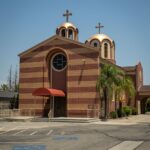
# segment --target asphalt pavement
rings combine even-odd
[[[125,118],[121,120],[110,120],[107,122],[79,123],[66,123],[36,122],[0,122],[0,150],[36,150],[34,149],[41,150],[134,150],[150,150],[150,123],[148,120],[150,116],[144,116],[146,120],[143,119],[143,116],[138,116],[129,118]],[[121,122],[120,124],[116,122]]]

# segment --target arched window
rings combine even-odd
[[[66,37],[66,30],[64,29],[61,30],[61,35],[62,37]]]
[[[114,48],[113,46],[111,50],[112,54],[112,59],[114,60],[115,59],[114,56]]]
[[[95,41],[94,46],[95,47],[99,46],[98,45]]]
[[[99,47],[99,41],[97,40],[92,40],[91,45],[91,46],[95,47]]]
[[[106,42],[104,45],[104,57],[107,58],[108,56],[108,44]]]
[[[69,29],[68,34],[68,38],[73,40],[73,30],[71,29]]]
[[[142,71],[140,69],[139,74],[139,80],[142,81]]]

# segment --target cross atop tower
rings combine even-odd
[[[64,17],[66,17],[66,22],[70,21],[69,20],[69,16],[72,16],[72,13],[69,12],[69,10],[66,10],[66,13],[63,14]]]
[[[101,25],[101,23],[97,23],[99,24],[94,28],[98,28],[98,31],[100,35],[100,29],[104,27],[104,26]]]

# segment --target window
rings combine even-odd
[[[98,47],[98,44],[96,43],[94,43],[94,47]]]
[[[108,56],[108,44],[106,42],[104,45],[104,57],[107,58]]]
[[[73,40],[73,30],[69,29],[68,34],[68,38]]]
[[[62,37],[66,37],[66,30],[64,29],[61,30],[61,35]]]
[[[91,46],[95,47],[99,47],[99,41],[97,40],[92,40],[91,45]]]
[[[55,70],[59,70],[59,71],[65,68],[65,67],[67,63],[66,57],[62,54],[57,54],[56,56],[55,54],[52,60],[53,67]]]
[[[139,74],[139,80],[142,81],[142,73],[140,69]]]

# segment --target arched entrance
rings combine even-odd
[[[150,112],[150,97],[148,98],[147,99],[145,104],[145,108],[146,112]]]
[[[150,86],[148,85],[143,85],[140,89],[138,93],[138,96],[141,103],[141,112],[143,115],[146,111],[146,107],[145,109],[146,105],[146,102],[149,97],[150,99]]]
[[[147,112],[148,111],[150,111],[150,97],[146,97],[142,99],[141,102],[141,113],[143,114]]]
[[[50,88],[57,89],[64,91],[65,94],[66,92],[66,82],[67,64],[67,58],[64,52],[59,50],[54,50],[51,54],[49,58],[49,74]],[[50,102],[50,106],[54,106],[51,108],[54,109],[53,112],[53,117],[66,117],[67,115],[67,100],[66,96],[64,97],[59,97],[55,96],[53,100],[51,98]]]
[[[62,90],[47,88],[45,88],[41,87],[43,88],[38,88],[34,90],[32,94],[35,96],[49,97],[49,107],[50,108],[49,111],[49,116],[51,119],[54,115],[56,117],[58,116],[62,116],[60,115],[64,116],[65,114],[64,115],[64,110],[62,106],[63,106],[65,102],[64,101],[65,94]],[[54,103],[57,99],[59,103],[58,105],[55,104]],[[51,103],[53,106],[50,105]],[[56,106],[55,106],[53,105],[57,105]],[[48,116],[48,111],[47,114]],[[56,96],[56,100],[55,98]],[[59,98],[60,96],[60,100]]]

